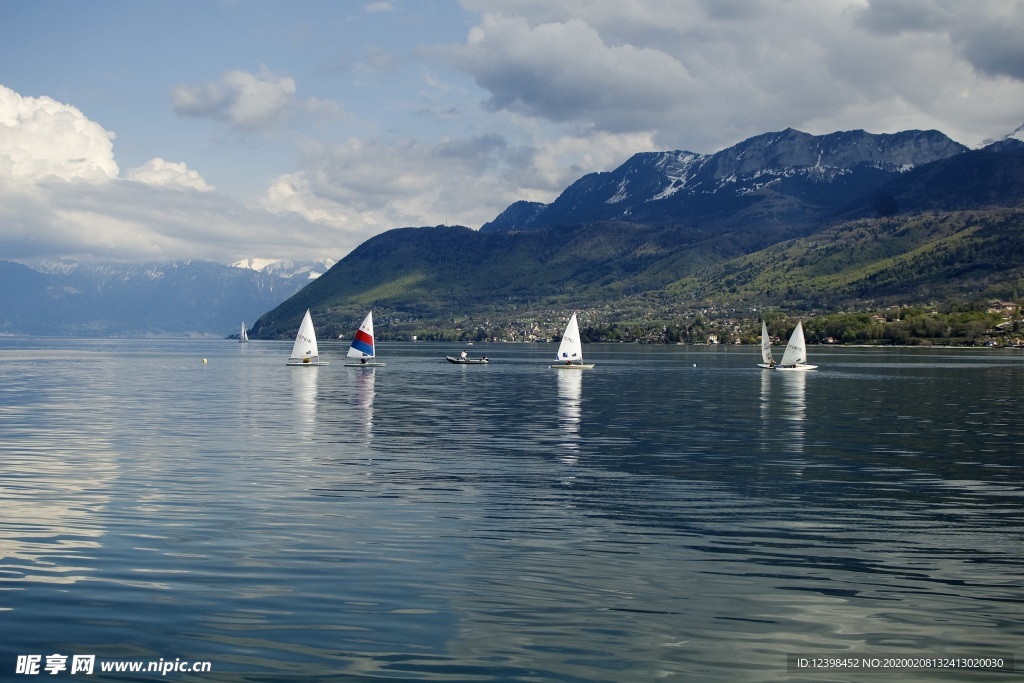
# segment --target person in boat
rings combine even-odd
[[[466,350],[462,350],[460,354],[460,359],[465,360],[467,360],[468,356],[468,355]]]
[[[366,363],[366,359],[364,358],[360,358],[360,362],[361,364],[365,364]]]

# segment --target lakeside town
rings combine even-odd
[[[651,313],[622,312],[603,307],[578,310],[583,341],[593,343],[692,344],[701,345],[730,344],[759,344],[762,317],[775,343],[783,343],[799,319],[803,321],[808,344],[997,347],[1024,348],[1024,321],[1019,303],[994,300],[969,304],[938,306],[892,306],[881,310],[822,313],[795,315],[776,310],[759,310],[752,308],[707,307],[675,316]],[[396,340],[511,343],[551,343],[559,339],[569,313],[559,314],[549,308],[516,317],[510,312],[500,316],[477,318],[471,316],[453,317],[448,325],[425,325],[413,319],[390,316],[384,311],[378,313],[378,338]]]

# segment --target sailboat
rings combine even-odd
[[[586,369],[593,368],[595,364],[584,364],[578,323],[575,311],[571,317],[562,336],[555,362],[549,367],[560,369]]]
[[[808,364],[805,339],[801,321],[798,322],[796,327],[789,340],[781,361],[775,365],[775,370],[780,370],[803,371],[816,369],[817,366]]]
[[[370,311],[365,318],[356,333],[347,354],[349,359],[359,359],[359,362],[346,362],[345,367],[382,367],[386,364],[375,361],[375,350],[372,311]]]
[[[240,343],[247,343],[249,340],[247,333],[246,328],[244,321],[242,323],[240,336],[239,339]]]
[[[328,361],[319,361],[318,348],[310,311],[307,309],[298,330],[291,354],[286,364],[290,366],[308,366],[329,365]]]
[[[763,368],[773,368],[777,365],[772,356],[771,349],[771,340],[768,334],[765,320],[762,321],[761,346],[762,362],[757,365]]]

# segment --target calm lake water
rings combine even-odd
[[[490,366],[453,366],[442,359],[458,345],[380,344],[383,369],[344,368],[345,345],[329,341],[320,348],[330,367],[286,368],[291,342],[62,340],[4,339],[0,351],[0,680],[35,680],[15,673],[18,655],[95,655],[97,660],[210,661],[210,674],[46,674],[45,680],[310,681],[679,681],[1011,680],[1018,674],[939,670],[863,674],[789,671],[788,655],[1009,657],[1024,644],[1024,352],[999,350],[809,349],[815,373],[784,373],[759,370],[757,347],[585,346],[596,368],[582,373],[551,370],[555,345],[469,346],[492,359]]]

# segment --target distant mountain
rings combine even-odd
[[[680,309],[714,305],[797,307],[836,306],[905,297],[966,297],[1024,287],[1016,261],[999,261],[999,254],[1019,254],[1024,243],[1024,143],[1010,137],[980,150],[970,150],[934,130],[877,135],[856,131],[819,136],[789,130],[758,136],[714,155],[673,152],[637,154],[613,172],[585,175],[548,206],[519,201],[478,232],[462,227],[401,228],[376,236],[350,253],[330,271],[257,321],[254,332],[264,337],[290,337],[306,307],[312,308],[324,333],[348,333],[372,306],[379,336],[469,325],[502,325],[513,319],[584,308],[617,318],[679,315]],[[907,261],[923,251],[931,254],[908,271]],[[831,279],[814,268],[829,270]]]
[[[237,333],[243,320],[254,321],[261,313],[287,299],[308,282],[303,278],[290,278],[203,261],[136,264],[88,264],[66,261],[45,262],[35,270],[21,264],[0,261],[0,288],[6,293],[0,299],[0,333],[35,335],[80,336],[225,336]]]
[[[308,261],[295,262],[287,259],[250,258],[229,264],[233,267],[247,269],[268,274],[272,274],[284,278],[298,278],[306,280],[313,280],[329,270],[335,263],[334,259],[324,258]]]
[[[714,233],[731,230],[738,224],[757,223],[768,243],[776,239],[805,233],[839,206],[880,187],[913,168],[964,153],[968,149],[937,131],[909,131],[884,136],[854,131],[817,136],[790,129],[759,135],[713,155],[678,152],[638,153],[614,171],[588,174],[571,185],[552,204],[532,207],[532,217],[511,224],[499,218],[481,227],[482,232],[541,229],[554,225],[606,221],[683,226]]]

